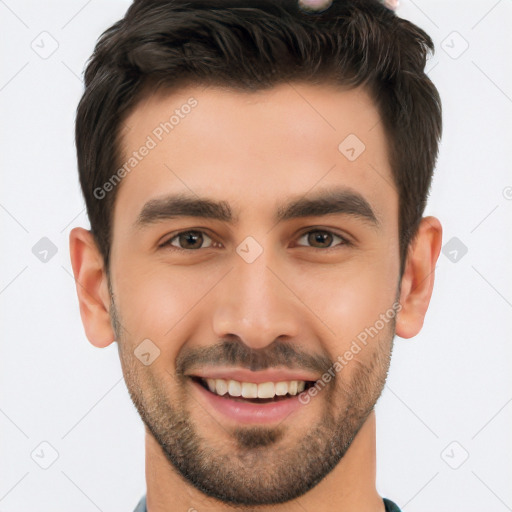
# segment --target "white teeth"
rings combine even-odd
[[[216,393],[220,395],[225,395],[228,391],[228,385],[226,381],[222,379],[215,379],[216,389]]]
[[[257,398],[258,396],[258,385],[254,383],[250,383],[244,382],[242,384],[242,397],[247,398]]]
[[[274,396],[295,395],[304,391],[306,382],[294,380],[293,381],[267,382],[258,384],[246,382],[240,382],[235,380],[213,379],[205,379],[210,391],[222,396],[228,394],[233,397],[256,398],[274,398]]]
[[[288,390],[288,383],[286,382],[277,382],[275,385],[275,394],[278,396],[283,396],[287,394]]]
[[[215,392],[216,388],[215,381],[215,379],[206,379],[206,380],[208,387],[211,392]]]
[[[230,396],[237,397],[241,396],[242,392],[242,387],[240,382],[232,380],[230,380],[228,386],[228,392]]]
[[[268,382],[264,383],[258,384],[258,398],[273,398],[275,394],[274,389],[274,383],[272,382]]]

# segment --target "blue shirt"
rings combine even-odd
[[[383,498],[383,499],[385,506],[385,511],[388,512],[401,512],[397,505],[390,500],[385,498]],[[133,512],[147,512],[146,505],[146,495],[144,495],[141,499],[136,507]]]

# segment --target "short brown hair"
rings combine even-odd
[[[412,23],[399,17],[377,0],[334,0],[331,6],[321,12],[303,11],[296,0],[135,0],[124,16],[101,35],[85,70],[85,90],[77,109],[76,140],[79,176],[92,231],[108,272],[112,227],[113,207],[119,185],[101,199],[93,192],[106,183],[122,163],[120,132],[123,121],[145,95],[159,88],[171,89],[188,84],[220,85],[250,91],[262,90],[289,81],[328,82],[351,88],[365,86],[377,106],[386,133],[391,167],[399,198],[400,276],[403,272],[409,245],[415,235],[425,207],[437,156],[442,129],[441,101],[437,90],[424,71],[428,53],[434,51],[433,41],[424,31]]]

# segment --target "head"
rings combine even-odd
[[[145,424],[173,468],[204,494],[226,502],[250,505],[282,503],[306,493],[338,465],[373,408],[385,383],[395,334],[408,338],[420,331],[432,292],[433,272],[441,245],[441,226],[435,217],[423,218],[441,134],[441,103],[436,89],[424,72],[427,54],[434,47],[428,35],[375,0],[337,1],[321,12],[302,9],[296,1],[233,0],[199,1],[135,1],[124,17],[101,36],[85,72],[85,91],[77,110],[76,139],[80,180],[91,225],[91,232],[77,228],[70,234],[71,254],[86,335],[98,347],[117,341],[128,391]],[[279,421],[261,424],[241,423],[210,410],[198,378],[206,371],[237,368],[255,372],[268,369],[301,372],[320,384],[303,392],[301,406]]]

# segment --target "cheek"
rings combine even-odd
[[[326,330],[325,342],[329,344],[328,351],[333,359],[347,350],[355,339],[368,328],[372,327],[378,322],[382,315],[389,311],[395,301],[398,275],[398,268],[397,263],[387,259],[379,250],[380,258],[365,256],[355,260],[348,265],[340,266],[338,270],[332,268],[314,276],[310,274],[306,281],[302,283],[300,295],[311,308],[322,322],[326,324],[332,332]]]
[[[116,303],[121,314],[122,320],[134,343],[141,341],[146,338],[153,340],[161,349],[168,346],[163,340],[175,337],[181,322],[197,301],[208,291],[208,283],[203,280],[190,280],[190,274],[177,269],[173,270],[168,268],[164,272],[157,264],[128,268],[121,264],[118,268],[119,276],[130,276],[129,279],[119,279],[116,293]]]

